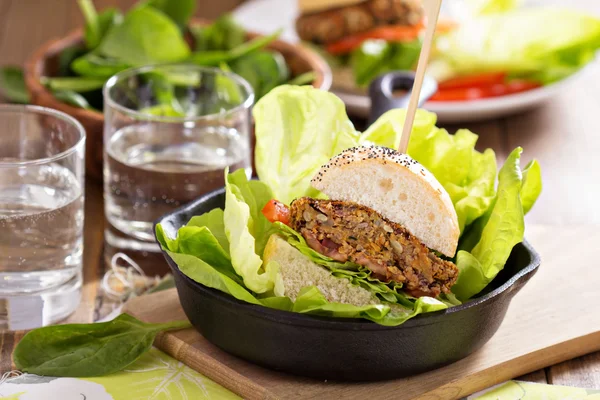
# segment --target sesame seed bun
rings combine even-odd
[[[324,165],[311,181],[312,186],[324,193],[331,199],[359,203],[376,211],[386,218],[403,226],[428,247],[450,257],[455,255],[460,232],[457,215],[449,195],[433,175],[420,164],[409,156],[385,147],[373,146],[363,146],[348,149],[334,157]]]

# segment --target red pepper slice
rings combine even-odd
[[[508,95],[522,92],[537,88],[541,86],[540,83],[523,80],[511,80],[510,82],[498,83],[486,86],[458,88],[454,89],[439,90],[435,95],[431,97],[429,101],[435,102],[460,101],[465,101],[496,97]]]
[[[438,90],[443,90],[484,86],[495,84],[505,83],[507,74],[503,72],[494,72],[490,73],[485,73],[461,76],[444,81],[438,84]]]
[[[262,214],[272,223],[279,221],[284,224],[289,226],[290,222],[290,211],[289,207],[282,203],[272,198],[262,209]]]

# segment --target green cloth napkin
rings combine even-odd
[[[239,399],[235,394],[171,357],[157,349],[153,348],[124,371],[104,377],[90,378],[61,378],[43,377],[27,374],[14,378],[10,378],[0,385],[0,400],[30,400],[49,399],[72,400],[189,400],[203,399],[212,400],[216,399],[220,400]]]
[[[198,399],[217,400],[240,399],[237,395],[226,389],[157,349],[153,348],[125,371],[104,377],[92,378],[61,378],[43,377],[27,374],[9,379],[0,384],[0,400],[36,400],[41,399],[84,400],[194,400]],[[566,400],[600,400],[600,390],[596,390],[516,381],[510,381],[470,396],[466,400]]]

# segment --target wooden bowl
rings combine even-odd
[[[59,56],[65,49],[78,46],[83,47],[83,30],[79,28],[62,38],[49,41],[35,51],[26,62],[24,73],[26,85],[31,97],[32,104],[38,105],[62,111],[72,116],[82,123],[87,132],[86,149],[86,175],[96,180],[102,180],[103,144],[103,130],[104,118],[101,112],[86,110],[69,105],[55,98],[51,92],[41,82],[41,76],[56,76]],[[312,86],[325,90],[329,90],[332,78],[330,69],[326,62],[315,52],[299,45],[289,43],[279,40],[274,40],[267,48],[279,51],[284,57],[293,76],[310,71],[315,71],[316,78]],[[261,35],[253,33],[248,33],[248,40]],[[201,20],[195,20],[192,24],[207,24]]]

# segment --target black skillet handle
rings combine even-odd
[[[369,125],[376,121],[380,116],[391,109],[408,107],[411,92],[414,82],[415,73],[411,71],[397,71],[384,74],[372,81],[369,87],[369,95],[371,102]],[[425,75],[419,100],[418,105],[421,106],[437,91],[437,82],[429,76]],[[393,96],[394,90],[408,90],[405,95],[398,97]]]

